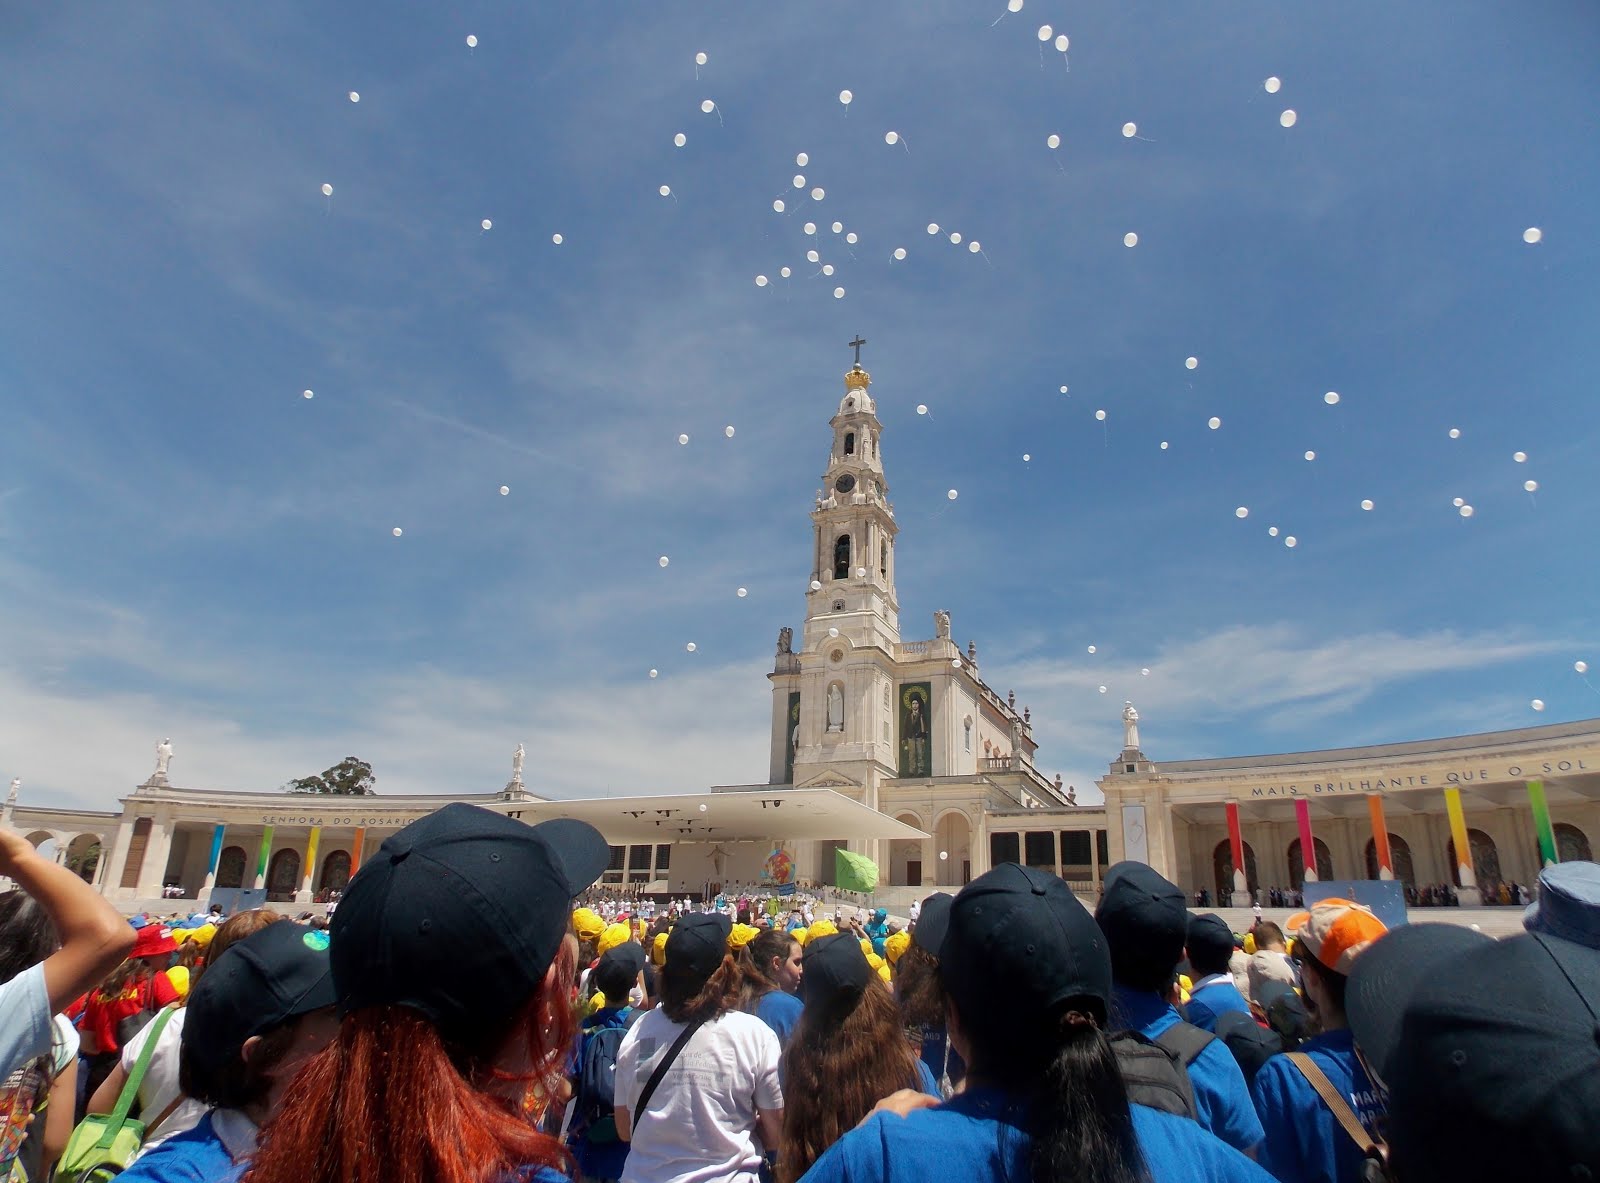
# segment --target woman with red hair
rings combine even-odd
[[[393,835],[351,881],[330,927],[332,973],[342,1019],[336,1039],[307,1064],[296,1081],[293,1099],[264,1130],[246,1180],[255,1183],[551,1183],[571,1176],[571,1159],[559,1141],[537,1128],[544,1111],[564,1100],[566,1062],[574,1036],[573,990],[578,947],[568,931],[571,901],[600,877],[609,862],[609,847],[595,828],[566,818],[532,826],[462,802],[446,806]]]

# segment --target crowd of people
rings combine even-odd
[[[823,917],[819,901],[739,891],[657,905],[593,892],[610,852],[597,830],[570,819],[533,825],[454,803],[393,834],[351,881],[330,921],[263,910],[129,921],[71,872],[40,858],[23,838],[0,830],[0,871],[18,885],[0,897],[0,1182],[123,1178],[128,1183],[559,1183],[560,1179],[630,1183],[925,1183],[932,1179],[1163,1183],[1168,1180],[1321,1183],[1589,1179],[1600,1165],[1600,866],[1574,862],[1546,868],[1523,934],[1498,942],[1461,925],[1413,924],[1391,930],[1359,903],[1326,898],[1282,925],[1262,919],[1239,935],[1144,863],[1114,865],[1092,914],[1059,877],[1012,863],[996,867],[953,895],[932,894],[901,921],[880,910]]]

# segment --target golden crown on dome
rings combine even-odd
[[[867,389],[870,385],[870,374],[861,367],[858,362],[845,376],[845,383],[847,390],[856,389]]]

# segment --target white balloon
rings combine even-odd
[[[1130,121],[1125,123],[1122,127],[1121,131],[1124,138],[1131,138],[1137,134],[1137,127],[1136,123]]]
[[[670,196],[671,192],[670,186],[664,184],[659,187],[658,192],[660,196],[665,197]]]
[[[791,269],[787,266],[785,266],[780,269],[780,276],[784,278],[788,278],[792,275]]]
[[[475,48],[478,43],[477,37],[470,33],[466,38],[466,43],[469,48]]]
[[[835,234],[839,234],[843,229],[843,224],[839,221],[834,221],[831,225],[831,231]]]
[[[926,404],[918,404],[916,408],[916,413],[919,415],[926,415],[928,412],[928,408]]]
[[[822,585],[820,581],[814,580],[810,582],[810,590],[816,591],[821,589]]]
[[[509,486],[502,485],[499,489],[500,496],[508,496],[510,492]]]
[[[828,631],[829,638],[837,638],[840,634],[838,627],[830,627]]]
[[[1049,42],[1052,38],[1054,34],[1053,28],[1048,24],[1044,24],[1039,27],[1037,36],[1040,42]]]
[[[1150,668],[1146,667],[1140,669],[1141,676],[1149,676],[1150,672]]]
[[[1589,668],[1587,662],[1582,660],[1574,662],[1574,667],[1575,671],[1581,674],[1586,674]]]
[[[487,231],[492,229],[492,220],[488,219],[483,219],[480,224],[482,230]]]
[[[802,152],[795,157],[796,165],[800,167],[804,167],[808,165],[809,160],[808,153]]]
[[[1531,480],[1531,479],[1524,482],[1523,488],[1530,493],[1535,492],[1538,488],[1538,484],[1536,480]]]
[[[843,105],[848,106],[853,100],[853,94],[848,88],[839,92],[839,100]]]
[[[1474,514],[1474,508],[1470,505],[1465,504],[1460,507],[1459,512],[1460,516],[1464,518],[1471,518]]]
[[[685,133],[680,132],[675,134],[673,141],[674,145],[681,148],[686,144],[687,138]]]
[[[1097,647],[1094,645],[1089,645],[1086,650],[1088,654],[1095,654],[1097,651]]]
[[[1459,508],[1465,505],[1464,498],[1458,496],[1453,499],[1452,503],[1455,507]]]
[[[806,257],[808,261],[814,264],[820,262],[820,255],[818,251],[813,249],[808,251]]]
[[[1047,147],[1053,150],[1059,149],[1061,142],[1061,137],[1057,134],[1052,133],[1047,138]]]
[[[929,223],[927,227],[927,233],[931,236],[937,235],[940,231],[940,226],[936,223]]]
[[[1138,234],[1130,231],[1124,235],[1123,240],[1125,247],[1131,248],[1136,246],[1138,242]]]
[[[403,534],[403,529],[399,527],[395,527],[392,531],[392,535],[397,538],[401,537]]]
[[[846,234],[846,242],[849,244],[856,244],[858,241],[858,235],[854,232],[850,232]]]
[[[957,499],[958,495],[958,491],[955,489],[950,489],[947,493],[947,499],[953,501]]]
[[[1094,416],[1097,421],[1105,421],[1107,417],[1107,412],[1103,409],[1097,409]]]
[[[1328,406],[1337,405],[1340,401],[1340,395],[1334,391],[1328,391],[1324,396],[1324,401]]]
[[[552,243],[556,245],[561,245],[564,241],[563,235],[559,232],[552,235]]]
[[[740,598],[745,598],[748,594],[747,588],[741,586],[737,588],[736,595]]]
[[[904,260],[907,256],[906,248],[902,247],[899,247],[894,250],[893,255],[894,259],[899,260]]]
[[[704,51],[696,52],[695,59],[695,63],[698,65],[703,66],[707,64],[708,56]]]
[[[1460,438],[1461,432],[1459,428],[1450,428],[1448,434],[1449,438],[1453,440]]]
[[[1527,454],[1521,451],[1517,451],[1513,455],[1514,462],[1519,463],[1524,463],[1527,459]]]
[[[1221,424],[1221,418],[1214,416],[1208,420],[1208,427],[1212,430],[1216,430],[1220,428]]]
[[[1543,700],[1535,698],[1530,703],[1531,708],[1535,711],[1543,711],[1545,708],[1545,704]]]
[[[1196,369],[1198,365],[1198,359],[1194,356],[1188,356],[1185,361],[1185,367],[1190,370]]]
[[[1098,688],[1098,692],[1102,695],[1108,693],[1108,687],[1104,685],[1100,685]]]
[[[1249,509],[1243,505],[1235,509],[1235,518],[1242,519],[1246,519],[1249,515]]]
[[[841,286],[835,288],[833,294],[836,299],[842,299],[845,294],[845,288]]]
[[[732,425],[727,425],[724,430],[725,437],[730,439],[734,437],[736,433],[736,428]]]
[[[308,399],[308,400],[314,398],[314,392],[310,389],[306,389],[302,391],[303,398]]]
[[[899,136],[896,131],[890,130],[885,135],[885,140],[886,144],[891,145],[897,144],[899,140]]]
[[[663,555],[659,557],[658,562],[659,567],[664,568],[669,567],[670,560],[668,556]]]
[[[1360,502],[1360,506],[1363,511],[1371,511],[1374,507],[1374,502],[1370,499],[1364,499]]]
[[[1055,37],[1054,47],[1059,51],[1063,53],[1067,52],[1070,43],[1067,35],[1062,34]]]
[[[702,101],[700,107],[703,113],[709,114],[715,110],[715,102],[709,98]]]
[[[1022,0],[1011,0],[1012,11],[1020,10],[1022,6]],[[948,861],[948,851],[942,850],[938,853],[940,861]],[[959,658],[956,663],[959,668]]]
[[[1014,13],[1020,12],[1024,6],[1024,0],[1008,0],[1007,8],[1009,12]]]
[[[819,202],[823,200],[825,196],[825,190],[820,187],[814,187],[810,193],[812,199]]]
[[[1269,536],[1273,537],[1277,537],[1279,533],[1277,526],[1271,526],[1268,530]]]
[[[348,93],[349,101],[353,104],[360,103],[360,96],[359,92],[353,90]]]
[[[1287,536],[1284,541],[1284,545],[1288,548],[1292,549],[1297,546],[1297,540],[1295,536]]]
[[[780,213],[784,212],[786,207],[784,202],[780,199],[773,201],[772,206],[773,210]]]
[[[1027,453],[1024,453],[1022,458],[1025,463],[1031,461],[1031,455]]]
[[[1161,450],[1169,450],[1169,441],[1161,441],[1159,446]]]
[[[688,434],[680,434],[678,437],[678,443],[681,445],[687,445],[690,438]]]
[[[1264,84],[1264,88],[1267,93],[1277,93],[1281,86],[1281,81],[1276,76],[1267,78]]]
[[[821,269],[824,276],[832,276],[835,270],[832,264],[824,264]]]
[[[1061,385],[1058,392],[1064,395],[1069,393],[1069,387],[1066,385]]]
[[[1304,453],[1304,459],[1309,462],[1316,460],[1316,452],[1309,450]]]
[[[653,668],[648,671],[648,676],[653,679],[658,677],[658,669]]]
[[[330,183],[325,183],[321,186],[321,190],[324,196],[332,197],[333,192],[333,187]]]
[[[696,651],[697,647],[693,641],[686,644],[686,651],[692,653]]]
[[[755,278],[755,282],[758,287],[764,287],[768,285],[768,279],[766,275],[762,274],[758,274]]]
[[[1523,233],[1523,239],[1526,244],[1538,244],[1542,239],[1542,230],[1537,227],[1528,227]]]
[[[804,189],[806,183],[806,179],[803,174],[795,174],[792,180],[793,187],[797,189]]]
[[[959,244],[962,240],[962,235],[958,232],[951,232],[949,236],[949,241],[953,244]]]
[[[808,221],[803,226],[804,233],[808,235],[815,235],[817,231],[816,223]]]
[[[1289,109],[1282,112],[1279,120],[1282,127],[1287,128],[1294,126],[1297,121],[1297,114],[1293,109]]]
[[[981,253],[981,243],[976,240],[972,240],[968,244],[969,253]]]

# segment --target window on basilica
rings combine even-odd
[[[843,456],[851,456],[855,454],[855,444],[856,440],[855,433],[846,433],[844,440]]]

